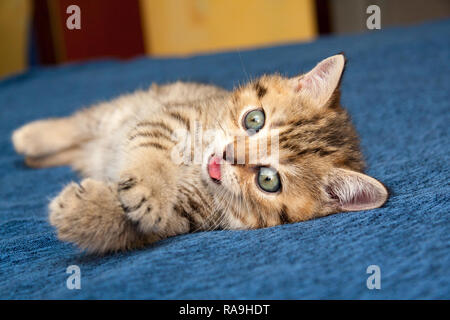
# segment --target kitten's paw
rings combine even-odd
[[[163,229],[167,222],[168,215],[167,204],[164,204],[154,191],[143,183],[144,182],[135,176],[127,174],[122,177],[118,184],[118,188],[119,200],[124,211],[129,219],[137,223],[143,232],[153,232],[158,233]]]
[[[32,122],[14,131],[12,137],[12,141],[15,149],[17,153],[29,156],[34,157],[40,156],[46,153],[47,146],[42,144],[39,137],[41,129],[41,125],[37,122]]]
[[[127,219],[125,217],[116,196],[115,190],[105,183],[91,179],[84,179],[80,185],[73,182],[66,186],[60,194],[49,204],[49,219],[51,224],[56,227],[59,239],[77,244],[81,248],[93,252],[102,252],[126,248],[128,239],[124,238],[129,235],[122,231],[128,231]]]
[[[58,119],[51,119],[34,121],[23,126],[14,131],[12,135],[12,142],[17,153],[22,154],[28,157],[39,157],[46,156],[70,147],[80,142],[77,136],[77,127],[74,127],[70,120],[63,118]]]
[[[87,231],[93,227],[89,220],[93,211],[99,209],[99,204],[102,200],[107,205],[114,200],[109,197],[111,193],[103,183],[90,179],[86,179],[80,184],[73,182],[66,186],[58,196],[52,200],[49,206],[49,219],[51,224],[57,228],[59,238],[64,241],[79,242],[84,232]]]

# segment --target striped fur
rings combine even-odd
[[[339,83],[343,68],[343,58],[335,56],[324,61],[308,74],[292,78],[275,75],[265,76],[229,92],[214,86],[180,82],[162,86],[153,85],[149,90],[136,92],[76,113],[70,117],[37,121],[18,129],[13,135],[13,142],[17,151],[25,155],[27,163],[35,167],[70,165],[86,178],[79,184],[71,183],[50,204],[50,222],[57,228],[60,239],[78,244],[81,248],[98,253],[136,248],[165,237],[191,232],[221,228],[238,229],[259,228],[301,221],[337,212],[378,207],[386,200],[387,194],[381,183],[361,173],[364,166],[357,136],[348,114],[339,103]],[[243,163],[225,162],[221,165],[222,177],[219,185],[208,176],[207,161],[211,154],[225,154],[231,145],[239,141],[244,141],[245,157]],[[176,163],[173,159],[174,150],[195,157],[193,144],[180,148],[179,129],[198,139],[197,132],[200,127],[203,131],[216,130],[214,134],[203,138],[200,144],[202,149],[200,162]],[[255,175],[259,166],[271,166],[277,169],[282,183],[282,190],[272,195],[263,191],[255,184]],[[243,129],[243,115],[254,108],[262,109],[267,117],[264,127],[254,135]],[[279,141],[279,157],[276,163],[271,152],[257,163],[250,163],[250,153],[268,139],[270,147],[276,133]]]

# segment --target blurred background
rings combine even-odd
[[[450,17],[450,0],[444,0],[0,0],[0,77],[17,74],[32,66],[49,65],[103,58],[129,59],[136,56],[179,56],[227,50],[232,50],[314,40],[321,35],[367,32],[366,22],[368,15],[366,10],[369,5],[376,4],[381,8],[381,28],[419,23],[424,21]],[[81,29],[68,29],[65,22],[71,15],[66,9],[71,5],[77,5],[80,9]]]

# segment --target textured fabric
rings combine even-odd
[[[250,51],[225,53],[181,59],[153,59],[143,58],[125,62],[107,61],[38,69],[0,81],[0,298],[131,298],[172,299],[273,298],[277,299],[330,298],[450,298],[449,149],[449,95],[450,19],[409,28],[385,30],[361,35],[324,38],[309,44],[281,46]],[[82,253],[71,245],[58,241],[47,219],[47,203],[69,180],[80,179],[68,167],[34,170],[25,167],[22,158],[14,153],[10,140],[12,129],[37,118],[67,115],[78,108],[150,85],[179,79],[213,83],[229,88],[264,73],[280,72],[289,75],[307,71],[323,58],[342,51],[346,53],[348,62],[342,85],[342,101],[350,112],[361,136],[363,148],[369,166],[368,173],[386,184],[392,193],[385,207],[376,210],[341,214],[305,222],[252,231],[217,231],[183,235],[162,241],[142,250],[96,258]],[[81,267],[81,290],[68,290],[66,269],[70,264]],[[368,265],[378,265],[381,270],[381,290],[367,290]]]

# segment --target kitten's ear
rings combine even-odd
[[[318,107],[323,107],[329,102],[338,86],[339,86],[340,80],[344,70],[345,62],[345,58],[343,54],[338,54],[325,59],[318,64],[308,73],[292,79],[296,91],[311,102],[314,105]]]
[[[343,211],[353,211],[368,210],[380,207],[385,203],[388,197],[388,191],[379,181],[367,175],[354,171],[338,168],[334,168],[327,177],[326,186],[326,190],[333,206]]]

